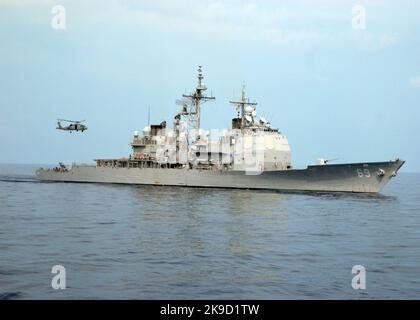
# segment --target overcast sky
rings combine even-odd
[[[127,156],[130,152],[129,144],[134,130],[142,130],[147,124],[147,107],[151,105],[151,121],[157,123],[166,119],[170,124],[178,108],[174,100],[195,87],[197,65],[203,65],[206,84],[216,97],[216,101],[204,105],[202,126],[207,129],[228,128],[235,111],[227,101],[239,97],[242,81],[246,82],[249,98],[257,101],[259,114],[266,117],[288,137],[291,145],[294,165],[300,167],[313,163],[316,158],[338,158],[340,162],[384,161],[398,157],[408,160],[403,171],[420,171],[420,1],[137,1],[121,0],[99,1],[0,0],[0,163],[25,163],[90,162],[93,158]],[[57,118],[86,119],[89,130],[83,133],[69,133],[55,130]],[[53,28],[56,15],[51,8],[61,4],[66,10],[65,29]],[[366,14],[365,24],[359,19],[361,11],[356,5],[361,5]]]

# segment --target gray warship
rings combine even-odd
[[[291,160],[291,149],[286,136],[263,117],[257,117],[257,103],[248,99],[243,85],[241,99],[229,102],[235,107],[237,114],[232,120],[232,128],[224,130],[203,130],[200,125],[202,104],[216,98],[204,95],[207,88],[203,82],[203,73],[201,65],[198,69],[198,83],[192,94],[185,94],[176,102],[180,109],[173,119],[173,127],[169,129],[165,121],[159,124],[146,126],[141,134],[136,131],[131,142],[132,151],[129,157],[114,159],[95,159],[95,163],[91,165],[74,163],[53,168],[41,168],[36,171],[36,177],[44,181],[104,183],[148,185],[272,190],[295,192],[333,192],[378,193],[397,173],[405,161],[398,159],[388,161],[333,164],[324,159],[318,159],[314,164],[302,169],[293,168]]]

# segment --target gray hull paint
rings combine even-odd
[[[379,192],[404,163],[401,159],[387,162],[341,164],[314,166],[309,166],[305,169],[297,170],[266,171],[259,175],[248,175],[241,171],[225,171],[185,169],[139,168],[124,168],[88,166],[84,165],[74,166],[67,172],[58,172],[51,170],[40,169],[35,173],[40,180],[49,181],[74,182],[109,183],[178,186],[232,188],[295,191],[330,192],[351,192],[374,193]]]

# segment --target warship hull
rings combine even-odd
[[[394,161],[362,163],[318,165],[309,166],[305,169],[298,169],[267,171],[257,174],[243,171],[223,170],[205,170],[181,168],[177,169],[159,168],[134,168],[106,167],[83,165],[74,165],[67,170],[57,171],[50,169],[39,169],[36,173],[37,178],[43,181],[123,184],[171,186],[199,187],[247,189],[314,192],[343,192],[366,193],[377,193],[394,177],[404,162],[398,159]]]

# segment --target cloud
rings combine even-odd
[[[397,43],[398,39],[397,34],[388,32],[384,28],[379,31],[366,30],[362,32],[353,31],[351,22],[352,14],[352,2],[338,4],[327,1],[315,4],[308,1],[259,1],[251,0],[246,2],[237,0],[226,1],[214,0],[193,1],[189,0],[168,1],[162,0],[148,1],[114,0],[109,21],[118,24],[126,24],[155,32],[193,37],[201,39],[221,41],[245,41],[251,45],[268,45],[294,47],[309,47],[316,45],[331,47],[351,46],[362,49],[374,51],[382,50]],[[377,19],[372,16],[370,19]]]
[[[410,85],[415,88],[420,88],[420,76],[416,76],[418,77],[414,77],[410,79]]]
[[[398,42],[398,38],[397,34],[393,33],[374,33],[369,31],[365,31],[361,32],[359,31],[355,31],[350,34],[346,34],[348,35],[343,34],[343,41],[350,41],[358,48],[359,48],[371,51],[380,51],[394,45]]]
[[[57,4],[56,1],[52,0],[0,0],[0,6],[8,6],[27,7],[31,6],[48,5],[55,5]]]
[[[281,2],[272,0],[261,1],[251,0],[246,1],[234,0],[227,1],[215,0],[204,0],[200,1],[186,0],[153,0],[118,0],[100,1],[62,0],[60,4],[74,8],[68,14],[80,15],[71,20],[78,21],[86,25],[93,25],[95,21],[100,25],[126,26],[156,33],[171,34],[215,41],[244,41],[253,45],[268,45],[298,47],[309,47],[316,45],[335,47],[351,45],[357,48],[378,51],[393,45],[397,42],[397,36],[384,30],[377,32],[366,30],[362,32],[353,32],[351,23],[353,2],[349,1],[340,4],[326,0],[315,3],[303,0],[299,1],[285,1]],[[0,0],[0,4],[26,6],[41,5],[46,6],[56,4],[53,0]],[[368,15],[368,24],[373,24],[374,15]]]

